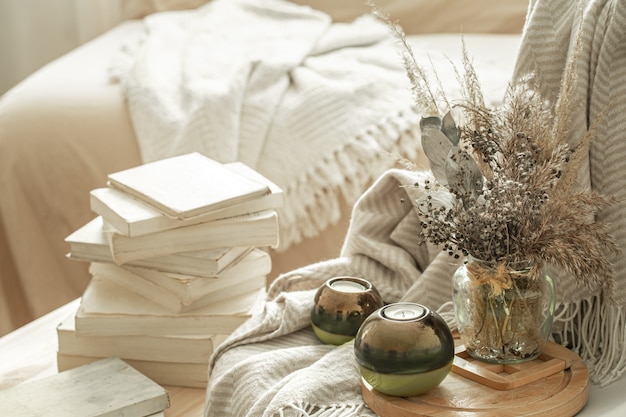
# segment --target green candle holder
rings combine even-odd
[[[354,347],[356,360],[363,378],[376,390],[387,395],[406,397],[420,395],[439,385],[450,372],[454,357],[454,341],[451,331],[443,319],[435,312],[422,305],[413,303],[394,303],[383,307],[372,314],[363,322],[356,336]]]
[[[340,345],[353,339],[364,320],[372,313],[384,305],[382,298],[376,289],[369,281],[356,277],[342,276],[329,279],[316,292],[314,300],[314,306],[311,311],[311,323],[316,336],[323,342],[327,344]]]

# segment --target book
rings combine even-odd
[[[128,364],[142,373],[158,384],[168,386],[175,386],[195,388],[206,388],[208,379],[208,363],[188,363],[149,361],[141,360],[125,360]],[[65,371],[101,360],[99,357],[67,354],[57,352],[57,368],[61,371]],[[83,414],[69,414],[66,416],[78,416]],[[124,414],[118,414],[121,416],[127,416]]]
[[[167,215],[145,202],[136,198],[130,194],[111,187],[104,187],[91,190],[90,195],[90,206],[92,211],[99,215],[120,234],[126,236],[138,236],[159,231],[171,229],[250,213],[279,208],[283,205],[284,199],[282,190],[275,184],[243,163],[236,162],[223,165],[228,169],[246,177],[267,185],[269,192],[258,197],[225,207],[209,211],[203,214],[183,219],[175,218]]]
[[[181,363],[138,360],[126,360],[127,363],[157,383],[163,385],[196,388],[205,388],[208,380],[208,363]],[[85,365],[102,359],[100,357],[66,354],[57,352],[57,366],[59,370],[66,370]]]
[[[261,196],[270,192],[267,185],[244,176],[227,168],[221,163],[196,152],[163,159],[113,173],[107,176],[108,186],[124,191],[153,206],[165,214],[175,218],[185,219]]]
[[[158,413],[170,407],[169,398],[165,389],[145,375],[119,358],[105,358],[38,380],[22,384],[0,391],[0,402],[3,415],[14,417],[68,417],[72,416],[93,417],[137,417]]]
[[[261,212],[254,213],[158,232],[140,236],[128,237],[107,229],[106,221],[103,225],[105,233],[114,262],[118,264],[123,264],[136,260],[192,251],[214,249],[212,248],[241,246],[250,247],[277,247],[279,242],[279,230],[277,213],[274,209]]]
[[[271,269],[271,258],[269,254],[259,249],[253,249],[249,254],[229,266],[218,276],[207,279],[207,277],[200,277],[183,274],[169,273],[146,268],[138,268],[125,265],[124,267],[172,293],[185,303],[191,302],[209,293],[220,289],[230,285],[240,279],[244,279],[261,274],[268,274]]]
[[[195,335],[220,334],[230,334],[254,314],[261,311],[264,305],[265,288],[259,289],[206,306],[187,313],[173,313],[159,305],[116,284],[93,276],[83,294],[75,318],[76,332],[80,335]]]
[[[253,247],[221,247],[212,249],[180,253],[130,261],[125,265],[153,269],[166,272],[186,274],[194,276],[215,277],[232,264],[250,252]],[[71,246],[67,257],[80,261],[103,262],[114,262],[103,228],[103,220],[99,215],[69,235],[65,240]]]
[[[95,336],[78,334],[75,327],[75,310],[58,324],[56,329],[58,345],[58,352],[63,354],[96,357],[118,357],[124,360],[135,360],[180,363],[202,363],[206,365],[210,356],[215,348],[225,340],[228,335],[200,335],[196,336],[174,335],[123,335]]]
[[[173,313],[180,313],[191,312],[197,309],[219,301],[240,295],[266,286],[267,279],[266,275],[256,275],[239,279],[238,283],[221,288],[188,302],[181,301],[177,296],[158,286],[144,279],[139,275],[113,264],[92,264],[91,270],[93,275],[121,286],[159,305]]]
[[[174,313],[187,312],[232,297],[246,293],[266,286],[267,276],[271,269],[271,260],[269,255],[261,250],[255,249],[235,265],[227,270],[223,275],[213,279],[209,278],[188,276],[177,274],[168,274],[142,268],[135,268],[103,263],[92,263],[89,270],[92,275],[115,283],[142,296]],[[189,288],[193,282],[193,290]]]

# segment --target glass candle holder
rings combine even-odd
[[[329,279],[316,292],[314,300],[314,306],[311,311],[311,323],[316,336],[323,342],[327,344],[340,345],[353,339],[364,320],[372,313],[384,305],[382,298],[374,286],[369,281],[358,277],[342,276]]]
[[[361,326],[355,338],[355,357],[362,377],[376,390],[388,395],[406,397],[420,395],[439,385],[450,372],[454,357],[454,341],[451,331],[443,319],[435,312],[420,304],[403,302],[391,304],[383,307],[368,317]]]

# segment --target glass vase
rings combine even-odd
[[[554,281],[543,269],[534,268],[532,264],[522,262],[511,265],[500,265],[468,257],[467,261],[457,269],[452,279],[453,299],[459,334],[467,352],[471,357],[490,363],[518,363],[532,360],[541,354],[549,337],[554,315],[556,296]]]

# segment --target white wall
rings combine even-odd
[[[44,64],[60,56],[111,27],[121,20],[120,0],[0,0],[0,95]]]

